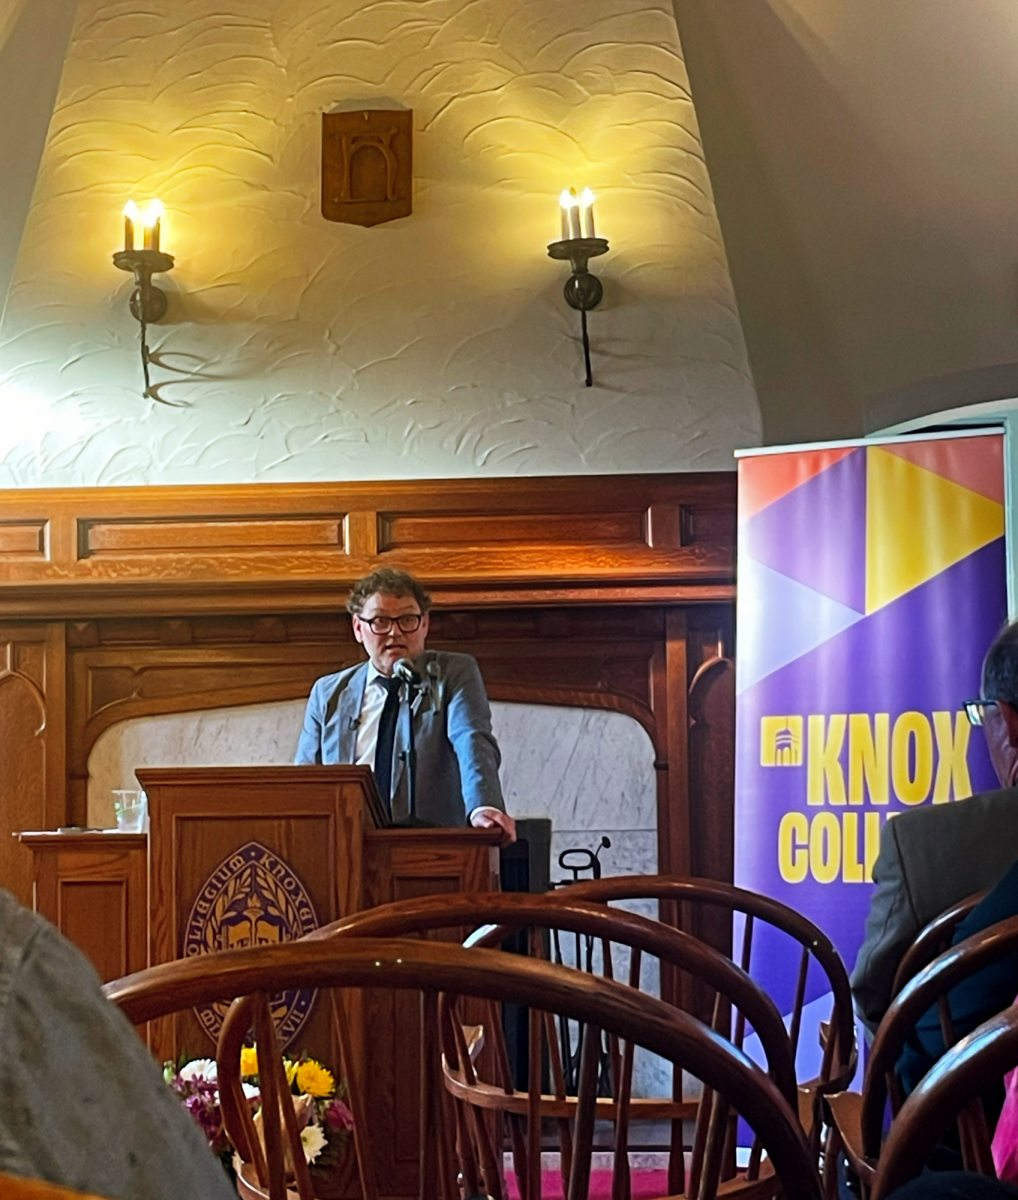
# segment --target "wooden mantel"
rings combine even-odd
[[[380,564],[400,565],[418,574],[436,599],[429,645],[467,650],[478,658],[492,699],[605,707],[631,714],[648,730],[655,748],[659,803],[659,861],[663,869],[726,873],[716,845],[730,819],[730,761],[731,705],[696,702],[693,709],[715,715],[689,739],[689,685],[731,691],[731,670],[700,671],[705,663],[731,650],[735,564],[735,475],[716,473],[353,483],[11,490],[0,492],[0,880],[26,902],[31,893],[28,853],[13,843],[11,831],[85,824],[88,755],[98,735],[119,720],[150,714],[300,698],[317,676],[362,658],[341,610],[350,582]],[[712,830],[706,859],[690,839],[701,826]],[[690,817],[689,779],[697,783],[697,813]]]

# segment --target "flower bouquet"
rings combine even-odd
[[[337,1084],[331,1072],[316,1060],[303,1055],[300,1059],[283,1059],[287,1081],[290,1086],[305,1159],[312,1168],[328,1169],[341,1158],[353,1126],[353,1117],[343,1098],[346,1091],[345,1082]],[[238,1166],[235,1154],[223,1127],[219,1098],[216,1061],[209,1059],[186,1060],[183,1055],[180,1063],[164,1063],[164,1077],[202,1129],[212,1151],[220,1158],[231,1177],[235,1175]],[[244,1094],[251,1106],[256,1128],[261,1138],[261,1110],[256,1047],[244,1047],[240,1065]]]

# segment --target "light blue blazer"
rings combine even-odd
[[[470,812],[481,806],[505,809],[498,776],[500,753],[492,731],[489,705],[478,665],[470,655],[426,650],[415,663],[425,679],[415,704],[414,734],[417,759],[416,818],[434,826],[464,826]],[[365,663],[316,680],[309,697],[295,760],[296,765],[353,763],[359,719],[371,664]],[[406,749],[406,714],[403,706],[397,723],[392,770],[392,811],[394,822],[404,821],[409,816],[405,763],[400,754]]]

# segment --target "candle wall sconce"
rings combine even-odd
[[[124,250],[113,253],[113,261],[116,268],[134,273],[135,287],[129,299],[130,312],[140,324],[140,340],[144,382],[145,386],[143,396],[148,399],[159,399],[151,390],[147,336],[147,326],[162,319],[167,310],[168,303],[165,291],[152,284],[152,274],[168,272],[174,265],[174,257],[160,250],[161,219],[164,211],[160,201],[152,201],[143,213],[132,199],[124,208],[125,243]],[[140,229],[142,236],[142,248],[135,248],[136,235]]]
[[[604,293],[600,280],[589,272],[588,263],[591,258],[605,254],[609,248],[608,240],[595,236],[593,205],[595,197],[588,187],[578,196],[573,188],[562,192],[560,198],[561,220],[561,239],[548,245],[548,255],[554,259],[570,261],[572,273],[564,286],[564,296],[567,304],[581,313],[581,329],[585,368],[585,386],[593,386],[586,313],[598,305]]]

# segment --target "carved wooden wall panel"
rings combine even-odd
[[[22,829],[54,827],[65,820],[65,668],[63,628],[60,624],[0,625],[0,883],[24,901],[30,899],[32,890],[30,854],[14,840],[13,834]]]
[[[91,520],[78,522],[78,559],[127,561],[132,554],[160,555],[214,553],[218,556],[241,554],[274,553],[290,550],[346,552],[343,518],[279,518],[263,520],[228,520],[216,519],[205,521],[167,520],[157,522],[125,519]]]
[[[0,830],[85,823],[88,754],[101,732],[130,717],[304,697],[316,677],[362,659],[341,606],[351,580],[380,564],[392,563],[417,571],[436,598],[429,645],[474,653],[494,700],[601,707],[625,713],[642,723],[654,743],[659,803],[659,861],[662,869],[685,871],[697,863],[689,842],[699,790],[692,791],[686,690],[702,662],[731,650],[735,539],[735,475],[712,474],[351,484],[59,490],[0,492],[0,609],[28,667],[0,681],[0,717],[13,787]],[[0,879],[25,896],[27,874],[17,875],[9,843],[0,847]]]

